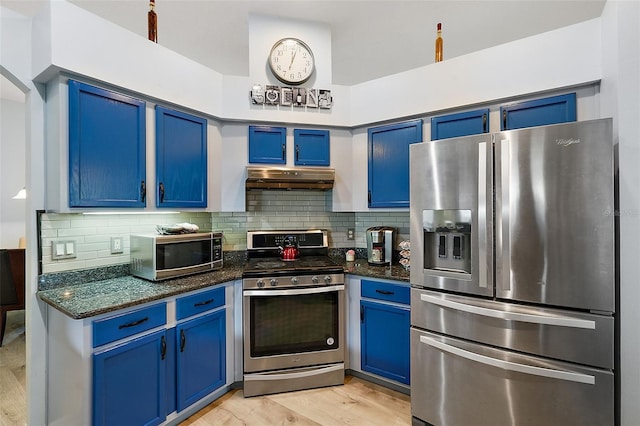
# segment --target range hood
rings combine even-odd
[[[313,190],[328,190],[333,188],[335,177],[335,169],[326,167],[301,167],[297,168],[266,166],[247,166],[247,172],[246,189],[273,189],[290,190],[294,189]]]

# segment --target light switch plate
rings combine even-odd
[[[56,240],[52,242],[52,260],[69,259],[75,258],[78,256],[76,254],[75,241],[71,240]]]

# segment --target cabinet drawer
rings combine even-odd
[[[166,324],[166,303],[163,302],[149,307],[95,321],[93,323],[93,348],[152,329]]]
[[[365,298],[370,298],[405,304],[410,304],[410,286],[403,286],[389,283],[367,280],[361,280],[361,296]]]
[[[225,287],[223,286],[214,289],[177,299],[176,306],[176,319],[181,320],[200,313],[219,307],[224,306],[225,302]]]

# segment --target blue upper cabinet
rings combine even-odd
[[[330,138],[328,130],[320,130],[294,129],[295,160],[293,164],[304,166],[330,166]]]
[[[422,142],[422,132],[423,124],[422,120],[413,120],[402,123],[371,128],[368,131],[368,204],[369,208],[394,207],[409,207],[409,145],[418,142]]]
[[[69,93],[69,207],[146,207],[146,151],[145,102],[134,98],[74,81],[70,79],[68,83]]]
[[[272,164],[286,164],[286,127],[260,126],[249,126],[249,163]]]
[[[180,112],[156,105],[156,179],[157,189],[156,206],[174,208],[200,208],[207,207],[207,120],[202,118]]]
[[[485,133],[489,133],[489,109],[482,109],[480,110],[470,111],[466,112],[435,117],[431,119],[431,140],[435,140],[449,138]]]
[[[501,125],[501,130],[507,130],[569,122],[577,120],[576,107],[576,93],[569,94],[522,102],[514,103],[500,107]]]

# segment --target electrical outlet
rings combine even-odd
[[[111,254],[118,254],[123,253],[123,248],[122,237],[111,237]]]
[[[353,228],[349,228],[347,232],[347,239],[350,240],[354,240],[355,236],[355,230]]]

